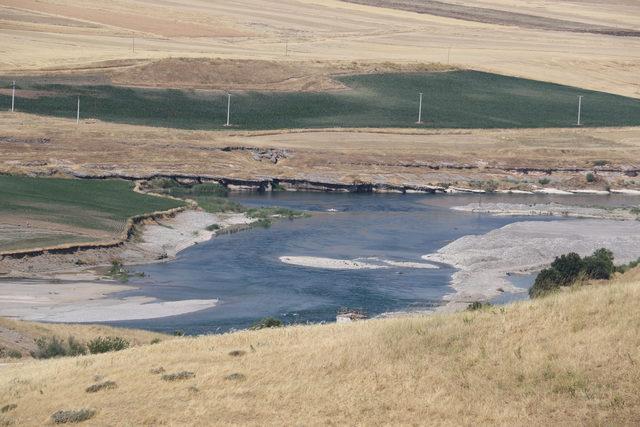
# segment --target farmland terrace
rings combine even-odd
[[[273,92],[239,91],[232,94],[231,123],[234,128],[244,130],[327,128],[420,128],[538,128],[567,127],[576,124],[578,95],[586,97],[580,124],[587,126],[627,126],[640,125],[640,103],[637,99],[554,84],[475,71],[457,71],[422,73],[393,73],[338,76],[333,78],[345,89],[319,92]],[[77,96],[82,100],[81,117],[114,122],[188,129],[223,129],[227,113],[227,95],[218,91],[186,91],[171,89],[145,89],[109,86],[76,86],[40,83],[22,83],[17,92],[17,109],[27,113],[65,117],[75,117]],[[418,123],[418,92],[424,92],[423,123]],[[0,103],[11,105],[6,81],[5,90],[0,97]]]

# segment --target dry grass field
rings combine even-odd
[[[167,339],[167,335],[141,330],[116,328],[100,325],[61,324],[20,321],[6,318],[0,318],[0,347],[5,353],[9,350],[19,351],[24,357],[28,357],[30,352],[36,349],[35,340],[41,337],[59,337],[65,339],[71,335],[81,342],[85,343],[99,336],[119,336],[127,340],[134,346],[148,344],[155,339]],[[5,359],[14,363],[22,362],[22,359]]]
[[[77,175],[99,176],[117,174],[143,177],[155,174],[179,174],[248,179],[278,178],[349,184],[357,182],[423,186],[445,183],[467,187],[471,181],[499,180],[508,188],[534,184],[542,177],[551,179],[550,186],[573,188],[585,186],[601,189],[608,183],[614,188],[640,188],[640,181],[631,176],[640,166],[640,128],[516,130],[415,130],[367,129],[255,132],[229,131],[193,131],[114,124],[92,121],[76,126],[75,121],[22,114],[0,113],[0,173],[30,173],[48,175]],[[275,163],[255,155],[269,150],[284,151],[287,155]],[[586,170],[597,170],[602,179],[590,184],[583,178]]]
[[[88,409],[97,411],[91,425],[319,425],[323,424],[350,425],[550,425],[565,424],[598,425],[637,425],[640,421],[640,321],[636,311],[640,300],[639,273],[635,271],[609,284],[584,287],[530,302],[454,314],[366,321],[361,323],[293,327],[170,340],[156,345],[135,348],[116,353],[34,362],[0,368],[0,403],[17,407],[0,415],[4,423],[19,425],[46,425],[54,411]],[[84,388],[103,381],[114,381],[118,389],[87,393]],[[187,371],[186,379],[170,381],[162,376]]]
[[[21,74],[28,70],[110,67],[109,63],[95,64],[104,61],[161,59],[171,57],[232,58],[238,59],[290,61],[311,60],[412,63],[449,63],[464,67],[600,90],[628,96],[639,97],[640,38],[588,33],[578,33],[562,28],[526,25],[532,19],[557,20],[587,27],[602,27],[633,31],[640,30],[640,6],[631,0],[615,0],[606,2],[542,0],[534,4],[520,0],[477,0],[463,4],[497,11],[503,14],[517,12],[529,17],[522,22],[509,20],[481,22],[474,15],[455,18],[356,4],[334,0],[222,0],[211,2],[188,0],[173,2],[118,0],[107,2],[96,0],[0,0],[0,32],[4,42],[1,50],[0,71]],[[459,1],[441,2],[445,11],[452,9]],[[391,2],[373,2],[382,6]]]

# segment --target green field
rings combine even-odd
[[[457,71],[442,73],[357,75],[337,78],[352,90],[320,93],[245,92],[232,94],[231,122],[236,128],[249,130],[266,129],[345,127],[387,127],[408,128],[417,127],[418,93],[424,92],[423,116],[425,127],[446,128],[490,128],[567,127],[576,124],[578,95],[584,96],[582,121],[585,126],[619,126],[640,125],[640,100],[565,86],[474,71]],[[126,88],[110,86],[85,86],[39,85],[31,82],[21,87],[39,90],[56,91],[55,95],[32,99],[20,98],[15,101],[18,111],[63,117],[75,118],[77,95],[81,96],[81,114],[83,118],[97,118],[105,121],[189,129],[222,129],[226,119],[226,94],[216,92]],[[0,105],[10,106],[10,96],[0,96]],[[8,87],[8,81],[1,81],[0,86]]]
[[[183,205],[174,200],[139,194],[132,191],[133,183],[121,180],[89,180],[38,178],[0,175],[0,236],[0,251],[69,243],[75,243],[100,240],[95,237],[116,237],[124,228],[128,218],[141,214],[171,209]]]

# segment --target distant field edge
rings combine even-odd
[[[55,245],[50,245],[39,247],[15,249],[0,251],[0,259],[5,258],[16,258],[29,257],[41,255],[48,253],[55,254],[68,254],[83,250],[98,249],[104,249],[118,247],[131,238],[134,233],[136,226],[146,220],[170,217],[189,208],[186,204],[182,203],[179,206],[163,210],[155,211],[131,216],[127,218],[122,231],[116,237],[109,239],[100,239],[95,241],[85,242],[64,243]],[[81,181],[84,179],[72,177],[66,178],[32,177],[34,176],[10,174],[0,172],[0,179],[9,177],[18,178],[27,178],[41,180],[53,179],[75,181]],[[99,180],[128,181],[128,180],[113,177]],[[161,195],[152,194],[146,194],[146,196],[170,199]],[[2,223],[2,212],[0,212],[0,223]],[[0,195],[2,192],[2,188],[0,188]],[[132,186],[131,191],[135,192]]]

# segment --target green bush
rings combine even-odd
[[[595,252],[592,256],[586,257],[583,260],[583,268],[588,278],[599,280],[608,280],[616,270],[613,260],[613,253],[605,248],[601,248]]]
[[[253,324],[250,328],[252,330],[258,330],[267,328],[271,328],[282,327],[284,323],[280,320],[272,317],[268,317],[260,320]]]
[[[206,227],[207,232],[208,231],[215,231],[220,229],[221,227],[217,224],[212,224]]]
[[[109,352],[114,351],[118,351],[123,350],[129,347],[129,342],[121,337],[115,337],[110,336],[106,337],[98,337],[90,341],[87,345],[91,354],[97,354]]]
[[[596,181],[596,178],[594,174],[590,172],[586,174],[586,180],[588,183],[592,183]]]
[[[31,352],[32,357],[39,359],[45,359],[59,357],[83,355],[87,353],[87,348],[72,336],[68,337],[67,341],[65,341],[54,336],[55,337],[40,337],[35,340],[37,350]]]
[[[583,262],[580,256],[576,253],[570,253],[556,258],[551,265],[551,268],[557,271],[558,275],[558,283],[562,285],[566,285],[574,282],[578,277],[583,267]]]
[[[549,184],[551,181],[550,179],[545,177],[538,180],[539,184],[544,186],[545,185]]]
[[[597,250],[590,256],[582,258],[576,253],[570,253],[556,258],[549,268],[542,270],[537,276],[533,285],[528,292],[531,297],[538,297],[558,289],[562,286],[568,286],[576,282],[579,278],[598,280],[608,280],[614,272],[619,270],[614,266],[614,257],[612,252],[606,248],[602,248]]]

